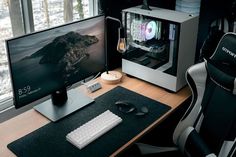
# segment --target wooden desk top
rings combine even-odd
[[[96,79],[102,84],[102,89],[99,90],[93,93],[88,93],[89,97],[95,98],[119,85],[126,88],[141,94],[150,98],[166,104],[172,107],[172,109],[151,125],[142,132],[137,136],[133,138],[130,142],[124,145],[110,156],[114,156],[124,149],[130,144],[134,142],[142,136],[146,132],[152,128],[163,120],[189,97],[191,93],[188,87],[183,88],[183,89],[176,93],[167,92],[167,91],[159,87],[135,78],[132,78],[125,76],[122,78],[122,82],[116,85],[111,85],[105,84],[101,82],[100,78]],[[0,157],[16,157],[7,147],[7,143],[8,144],[15,140],[20,138],[37,129],[45,125],[50,122],[50,121],[41,115],[35,110],[32,109],[28,111],[15,117],[0,124]],[[85,86],[81,86],[77,89],[83,91],[87,93]]]

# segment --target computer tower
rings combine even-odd
[[[125,28],[127,46],[127,50],[122,58],[122,71],[127,74],[157,85],[171,91],[176,92],[186,84],[185,75],[187,68],[194,64],[198,27],[198,16],[191,15],[186,13],[154,7],[150,7],[150,10],[141,9],[140,5],[135,7],[129,8],[122,11],[122,21]]]

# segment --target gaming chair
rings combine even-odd
[[[189,86],[192,92],[192,101],[188,109],[178,124],[173,135],[173,141],[177,148],[167,148],[151,146],[145,144],[137,143],[140,152],[145,156],[153,156],[157,157],[168,156],[168,154],[173,157],[174,151],[181,151],[182,156],[191,157],[236,157],[236,33],[226,33],[219,42],[212,56],[208,59],[189,68],[186,73],[186,78]]]

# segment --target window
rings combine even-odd
[[[4,1],[0,1],[0,86],[1,84],[0,93],[0,101],[1,101],[0,105],[0,110],[1,110],[9,106],[9,105],[7,102],[10,100],[8,99],[12,97],[10,82],[9,76],[7,59],[6,52],[5,43],[5,39],[9,38],[13,36],[12,30],[10,17],[9,12],[9,2],[8,4],[7,0],[2,0]]]
[[[0,3],[0,86],[1,84],[0,93],[0,112],[5,109],[12,105],[12,100],[11,83],[10,79],[6,52],[5,41],[6,39],[32,32],[60,25],[65,23],[90,17],[98,14],[97,7],[98,7],[97,0],[1,0]]]

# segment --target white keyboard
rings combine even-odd
[[[118,116],[112,113],[112,112],[108,110],[95,117],[81,126],[74,130],[68,134],[67,133],[66,139],[74,145],[80,149],[84,148],[86,146],[93,141],[108,131],[117,125],[121,122],[122,122],[122,119]]]

